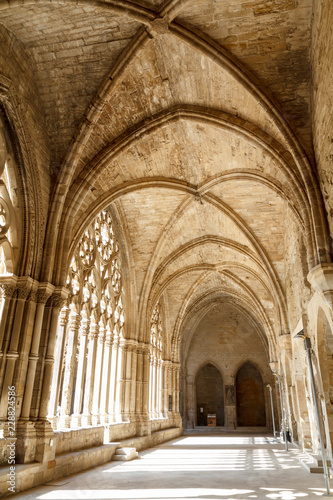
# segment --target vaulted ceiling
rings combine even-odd
[[[310,107],[311,73],[310,60],[312,0],[178,0],[167,2],[91,1],[30,1],[10,2],[0,0],[0,21],[22,45],[33,68],[45,118],[51,158],[49,174],[54,184],[51,216],[59,228],[58,236],[50,229],[47,241],[48,248],[53,249],[55,266],[52,279],[60,283],[64,281],[67,260],[86,224],[99,210],[112,202],[119,217],[135,278],[130,296],[136,312],[132,319],[143,330],[156,301],[161,298],[167,311],[168,334],[175,347],[191,320],[217,303],[226,308],[230,302],[245,310],[257,326],[273,357],[277,335],[288,332],[286,293],[289,269],[285,259],[292,240],[306,247],[308,260],[316,261],[316,245],[320,245],[313,233],[316,184],[313,180],[311,166],[313,160]],[[44,273],[52,273],[52,265]]]

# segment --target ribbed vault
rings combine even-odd
[[[33,62],[49,140],[53,186],[48,230],[44,250],[42,280],[64,286],[71,257],[86,227],[103,208],[111,207],[125,251],[128,270],[127,296],[133,310],[128,321],[127,336],[144,341],[148,339],[150,318],[158,300],[165,305],[168,329],[166,333],[175,360],[179,358],[183,335],[194,317],[207,314],[211,307],[233,303],[253,322],[273,359],[277,336],[289,332],[287,294],[290,265],[286,260],[286,251],[296,243],[293,228],[297,228],[297,243],[306,249],[306,268],[329,260],[329,243],[323,222],[322,202],[312,168],[311,133],[309,125],[309,89],[303,78],[311,71],[308,59],[310,3],[243,1],[241,12],[237,1],[205,3],[205,12],[201,2],[174,1],[170,3],[113,1],[51,1],[46,4],[30,0],[10,3],[0,1],[0,21],[17,39]],[[259,19],[266,19],[265,27],[259,29],[262,42],[258,49],[254,39]],[[275,66],[283,68],[276,77]],[[295,133],[302,133],[302,141],[297,139]],[[206,11],[213,16],[207,20]]]

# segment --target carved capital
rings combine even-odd
[[[1,298],[12,298],[16,292],[17,288],[15,285],[0,283],[0,288]]]
[[[44,304],[46,304],[47,301],[51,295],[55,288],[54,286],[49,283],[40,283],[37,291],[37,295],[36,299],[37,303]]]
[[[70,292],[69,290],[63,287],[57,287],[59,288],[55,288],[52,294],[49,298],[46,303],[46,307],[57,308],[62,308],[65,304],[67,299]]]
[[[62,308],[61,312],[60,313],[59,319],[60,325],[61,327],[65,327],[67,324],[69,316],[69,308]]]

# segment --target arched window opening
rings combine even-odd
[[[257,369],[251,363],[247,362],[239,369],[236,378],[237,419],[237,425],[241,427],[256,427],[265,426],[266,424],[265,404],[263,383],[261,375]]]
[[[208,363],[201,368],[196,378],[196,391],[197,413],[197,425],[204,426],[208,425],[209,415],[216,415],[216,426],[224,426],[224,393],[223,380],[220,372],[213,364]]]
[[[9,124],[4,112],[0,106],[0,276],[7,276],[14,273],[14,268],[13,247],[18,247],[18,235],[21,232],[19,227],[16,227],[14,220],[14,212],[18,207],[18,192],[15,171],[17,169],[12,136]]]
[[[151,317],[150,336],[150,373],[149,396],[149,410],[150,418],[161,418],[165,412],[165,396],[163,391],[164,387],[163,374],[163,331],[161,315],[161,308],[159,300],[154,309]]]
[[[79,427],[88,425],[113,422],[122,417],[116,414],[121,408],[114,403],[120,376],[115,367],[118,362],[118,347],[124,337],[125,314],[123,306],[124,302],[124,292],[122,284],[121,259],[118,244],[115,237],[111,214],[108,210],[103,210],[85,231],[73,255],[68,272],[67,283],[70,293],[66,307],[62,309],[58,325],[55,361],[49,407],[49,417],[55,428]]]

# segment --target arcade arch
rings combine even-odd
[[[238,426],[271,426],[266,384],[273,386],[274,402],[279,403],[273,372],[281,376],[288,431],[301,448],[316,447],[315,421],[309,400],[305,354],[292,338],[302,326],[316,346],[317,386],[321,392],[327,438],[331,433],[331,334],[332,288],[331,239],[332,199],[329,164],[331,137],[326,130],[330,84],[319,73],[332,64],[316,64],[317,59],[328,57],[318,40],[323,15],[312,18],[306,0],[287,7],[283,4],[266,12],[258,11],[256,2],[243,0],[244,23],[230,17],[230,2],[207,0],[207,9],[224,22],[201,18],[201,2],[151,3],[57,0],[43,1],[0,2],[0,38],[5,48],[0,54],[0,390],[0,440],[7,439],[8,387],[16,387],[17,463],[41,463],[34,485],[61,475],[56,458],[68,453],[68,473],[86,468],[84,460],[70,460],[74,453],[94,447],[99,462],[109,458],[110,443],[130,439],[144,447],[198,425],[205,381],[213,391],[208,411],[216,411],[218,425],[232,431]],[[256,416],[246,398],[251,388],[260,411]],[[257,16],[268,23],[257,40]]]

